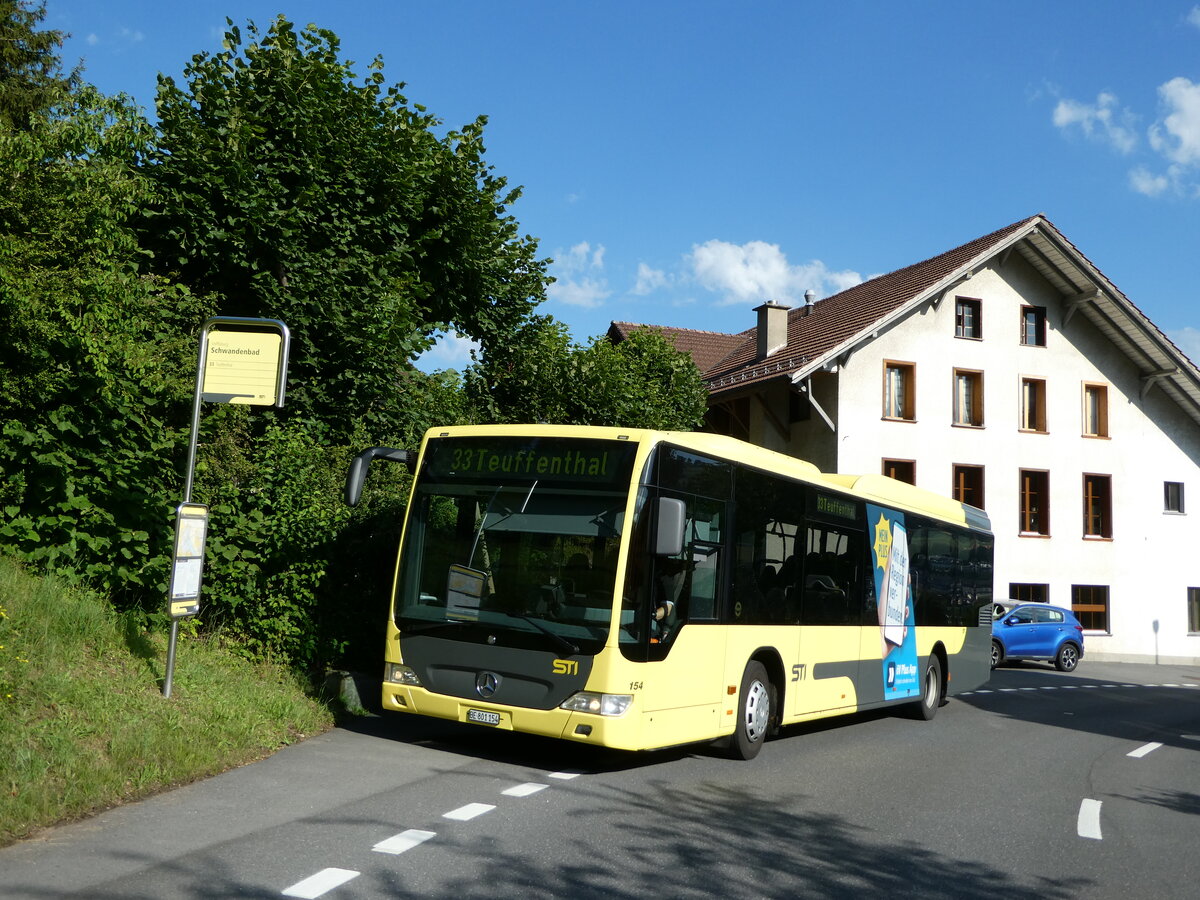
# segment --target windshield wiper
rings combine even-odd
[[[451,626],[455,626],[463,624],[461,620],[445,620],[422,626],[410,627],[399,626],[402,634],[407,636],[427,634],[444,629]]]
[[[506,485],[500,484],[493,492],[484,511],[474,538],[467,566],[472,566],[477,547],[484,532],[487,518],[496,499]],[[492,523],[493,528],[498,524],[518,514],[524,514],[534,491],[540,481],[535,480],[531,485],[519,510],[515,512],[506,506],[504,513],[499,519]]]
[[[552,639],[553,643],[567,655],[574,655],[580,652],[579,647],[561,635],[548,628],[533,618],[527,615],[499,610],[506,616],[524,621]]]

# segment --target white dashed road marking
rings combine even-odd
[[[443,818],[451,819],[459,821],[468,821],[495,809],[495,805],[479,803],[471,803],[444,814]]]
[[[1102,839],[1100,820],[1101,801],[1090,799],[1084,799],[1081,803],[1077,820],[1077,832],[1080,837],[1098,840]]]
[[[327,892],[357,877],[360,873],[356,871],[337,868],[327,868],[301,881],[283,891],[283,896],[297,898],[304,900],[315,900]]]
[[[1134,750],[1127,754],[1128,757],[1139,758],[1143,757],[1157,749],[1163,746],[1161,742],[1150,742]]]
[[[436,836],[435,832],[413,829],[409,829],[375,845],[372,849],[377,852],[397,855],[415,847]]]
[[[545,784],[535,783],[525,783],[506,789],[501,793],[506,796],[523,797],[529,796],[542,790],[549,786]]]
[[[314,900],[357,877],[361,872],[340,868],[326,868],[284,890],[281,896]],[[402,854],[436,837],[437,832],[409,828],[372,846],[373,851],[393,855]],[[443,818],[459,821],[469,821],[497,808],[494,804],[470,803],[443,814]],[[504,796],[524,798],[546,789],[549,785],[543,783],[527,782],[509,787],[501,792]],[[582,772],[551,772],[549,778],[565,781],[577,778]]]

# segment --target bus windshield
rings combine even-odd
[[[433,438],[428,442],[412,499],[395,602],[395,623],[406,634],[428,633],[461,641],[502,640],[508,646],[549,648],[562,655],[598,652],[607,638],[614,595],[616,569],[635,446],[628,442],[550,438]]]

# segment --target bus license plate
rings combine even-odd
[[[474,709],[468,709],[466,716],[467,721],[476,723],[494,726],[500,724],[501,718],[500,713]]]

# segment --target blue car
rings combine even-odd
[[[1069,672],[1074,670],[1084,655],[1083,627],[1070,610],[1038,603],[1007,606],[993,618],[991,664],[993,668],[1005,661],[1026,660],[1052,661],[1060,671]]]

